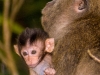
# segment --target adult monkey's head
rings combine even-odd
[[[100,0],[96,0],[96,2],[93,0],[54,0],[52,1],[47,3],[45,7],[43,8],[42,13],[42,24],[45,31],[49,33],[50,36],[55,38],[56,40],[62,37],[63,36],[65,31],[69,32],[68,31],[70,30],[66,29],[63,29],[68,27],[66,26],[70,27],[67,25],[70,25],[70,23],[75,22],[77,20],[81,20],[79,19],[86,17],[84,18],[89,18],[87,17],[91,15],[91,14],[95,16],[96,15],[94,14],[99,15],[98,13],[99,13],[100,13],[100,5],[99,7],[100,1]],[[97,13],[98,10],[99,12]]]

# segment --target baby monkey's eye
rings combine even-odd
[[[24,57],[25,56],[28,55],[27,52],[23,52]]]
[[[32,50],[31,54],[36,54],[36,50]]]

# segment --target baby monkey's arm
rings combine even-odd
[[[52,59],[50,55],[48,54],[47,54],[44,59],[44,61],[45,61],[51,65],[49,67],[45,69],[44,74],[45,75],[55,75],[56,73],[55,68],[54,70],[51,60],[52,62],[51,58]]]

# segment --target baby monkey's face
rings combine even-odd
[[[33,68],[37,66],[38,62],[39,63],[44,52],[43,48],[44,50],[44,46],[43,42],[39,41],[37,41],[31,45],[28,43],[23,47],[22,46],[21,54],[23,57],[25,61],[28,66],[29,67]]]

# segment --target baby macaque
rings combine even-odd
[[[49,36],[46,32],[42,30],[37,28],[33,29],[26,28],[19,36],[17,41],[17,45],[14,45],[15,50],[17,54],[23,58],[28,66],[30,71],[30,75],[55,75],[56,72],[52,65],[51,58],[52,52],[54,48],[54,38],[49,38]]]

